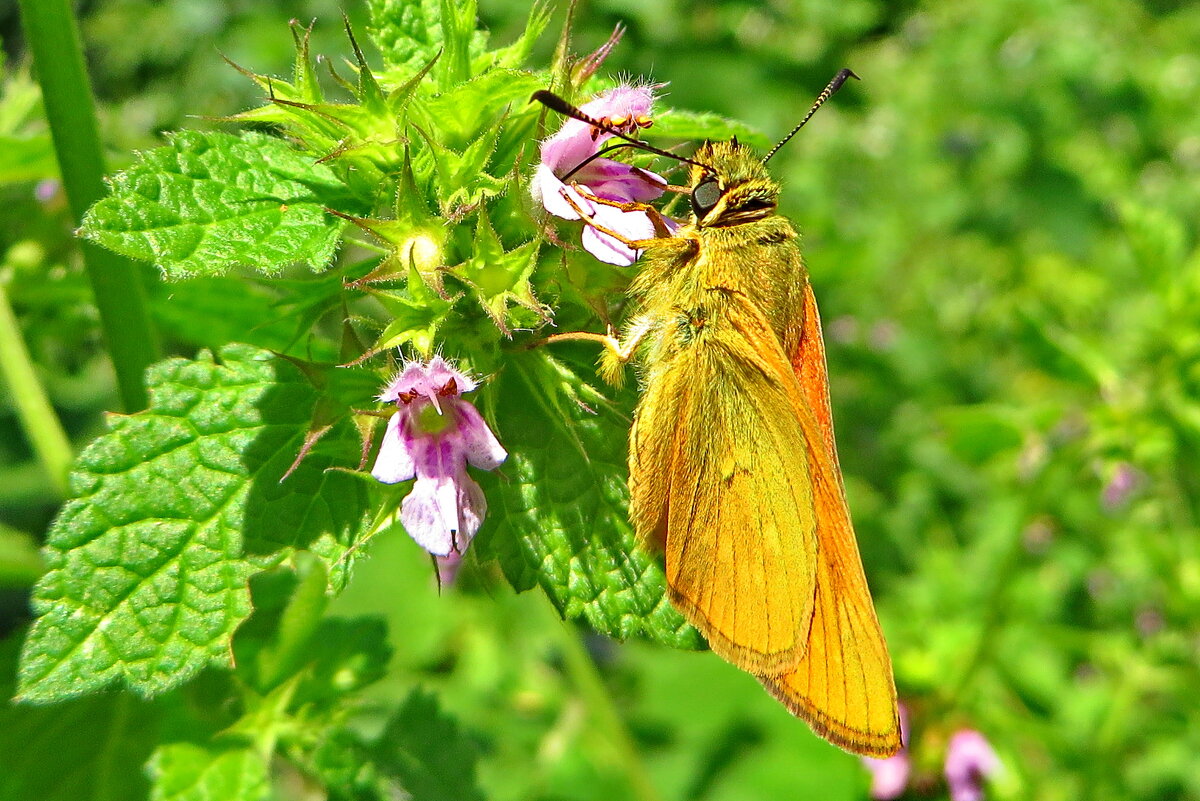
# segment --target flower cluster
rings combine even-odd
[[[438,356],[427,363],[408,361],[377,398],[381,401],[396,404],[397,410],[391,417],[371,474],[381,482],[392,484],[416,478],[411,491],[402,502],[400,520],[405,529],[421,547],[438,558],[440,574],[450,577],[483,521],[488,506],[480,486],[467,474],[467,464],[483,470],[496,469],[508,456],[475,407],[461,396],[477,388],[477,382]]]
[[[621,207],[633,203],[643,204],[662,195],[668,182],[658,174],[597,155],[614,134],[569,117],[559,131],[541,143],[541,161],[531,181],[531,194],[549,213],[567,220],[585,219],[589,222],[582,235],[583,247],[598,259],[610,264],[625,266],[632,264],[639,254],[621,241],[599,230],[590,223],[617,233],[629,240],[652,238],[657,232],[648,211]],[[652,124],[650,110],[655,96],[650,86],[621,85],[600,95],[580,108],[584,114],[624,133],[633,133]]]

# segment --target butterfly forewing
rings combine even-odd
[[[672,601],[706,637],[715,652],[750,673],[781,672],[797,664],[805,649],[813,601],[816,523],[803,433],[790,413],[792,403],[783,387],[765,374],[748,342],[730,346],[722,298],[713,298],[704,334],[674,354],[671,363],[648,387],[636,420],[631,461],[631,489],[635,523],[648,539],[662,538],[657,528],[665,529],[666,574]],[[639,434],[647,429],[659,434],[648,442]]]

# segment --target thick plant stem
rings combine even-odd
[[[84,65],[80,42],[69,0],[20,0],[23,25],[33,55],[63,183],[77,225],[86,210],[106,193],[102,178],[104,169],[94,105]],[[148,312],[138,266],[124,258],[86,242],[80,244],[125,411],[131,412],[146,408],[145,368],[159,357],[157,338]]]
[[[0,368],[16,408],[21,424],[38,459],[47,473],[59,497],[66,497],[68,489],[67,478],[73,456],[71,447],[44,389],[37,376],[7,296],[4,284],[0,281]]]
[[[631,735],[613,702],[610,694],[592,658],[588,653],[579,635],[570,624],[560,619],[547,601],[546,607],[552,611],[547,616],[561,635],[558,640],[567,674],[577,689],[595,725],[611,748],[629,783],[633,798],[639,801],[660,801],[660,797],[641,758]]]

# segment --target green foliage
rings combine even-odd
[[[410,695],[389,721],[372,749],[381,764],[400,778],[401,784],[415,801],[481,801],[483,796],[476,785],[475,768],[477,748],[461,731],[458,722],[440,712],[436,698],[426,693],[416,691]]]
[[[100,423],[113,389],[61,193],[26,183],[55,176],[37,90],[24,64],[7,67],[0,99],[0,274],[39,373],[80,455],[65,507],[26,446],[10,400],[0,400],[0,512],[0,630],[0,693],[21,697],[0,708],[0,798],[644,799],[864,798],[868,779],[857,761],[813,737],[746,676],[711,656],[664,598],[661,568],[626,523],[625,443],[636,392],[602,385],[590,342],[529,347],[551,331],[599,331],[622,320],[622,291],[633,270],[608,268],[578,249],[578,224],[549,229],[527,193],[539,141],[559,124],[527,98],[547,85],[581,103],[621,73],[669,82],[646,136],[664,147],[735,136],[764,150],[793,126],[824,82],[844,65],[860,74],[770,164],[798,226],[824,318],[841,458],[864,559],[911,721],[912,798],[941,797],[946,740],[961,726],[984,731],[1005,764],[987,798],[1196,799],[1196,611],[1200,606],[1200,362],[1197,147],[1196,12],[1170,4],[1040,2],[888,3],[797,0],[773,3],[597,0],[574,14],[570,44],[546,36],[551,9],[525,0],[376,0],[350,5],[344,27],[336,3],[123,2],[89,5],[82,20],[115,172],[111,195],[90,211],[83,235],[159,267],[150,302],[171,358],[151,370],[152,409]],[[471,398],[511,454],[496,474],[478,475],[491,509],[453,588],[440,589],[394,515],[410,484],[384,488],[364,474],[383,428],[372,399],[401,356],[448,355],[484,380]],[[596,76],[585,80],[570,58],[601,46],[619,21],[629,29]],[[41,569],[30,543],[47,545],[30,621],[23,596]]]
[[[340,575],[348,546],[362,531],[367,496],[359,483],[344,474],[322,472],[338,451],[315,454],[281,484],[281,478],[306,437],[316,399],[314,388],[298,369],[262,351],[235,345],[223,350],[217,363],[211,356],[161,363],[150,372],[151,406],[144,414],[113,418],[110,430],[81,454],[71,480],[76,496],[60,513],[47,538],[47,574],[37,583],[34,605],[39,616],[27,638],[23,658],[21,693],[26,700],[47,701],[93,692],[118,679],[144,695],[157,694],[190,678],[208,664],[228,662],[230,637],[250,613],[248,577],[257,570],[278,562],[290,548],[303,547],[323,556]]]
[[[704,642],[665,599],[662,569],[638,544],[626,516],[628,497],[625,481],[625,434],[629,423],[612,401],[580,379],[569,366],[543,352],[511,357],[505,373],[497,378],[505,406],[497,411],[501,436],[513,453],[501,479],[488,488],[502,508],[501,523],[478,544],[484,554],[497,554],[510,584],[521,590],[539,583],[566,617],[584,616],[593,627],[623,639],[640,633],[675,647],[702,648]],[[547,431],[547,420],[556,430]],[[556,377],[548,386],[546,376]]]
[[[152,801],[215,801],[219,799],[243,799],[253,801],[269,798],[270,787],[268,766],[261,755],[249,747],[205,747],[187,743],[177,743],[158,749],[148,767],[154,782],[154,791],[151,796]]]
[[[308,262],[314,270],[325,270],[334,254],[343,224],[323,212],[326,206],[345,205],[346,190],[332,171],[297,152],[281,139],[250,133],[235,135],[182,131],[172,136],[169,146],[142,154],[139,164],[113,179],[110,195],[89,209],[81,232],[84,236],[124,255],[156,263],[168,278],[180,279],[195,275],[219,275],[243,265],[271,275],[292,262]]]

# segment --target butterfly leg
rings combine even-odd
[[[581,186],[580,191],[590,200],[595,203],[612,207],[628,212],[633,211],[645,212],[655,231],[655,239],[665,239],[672,236],[672,231],[667,224],[667,218],[656,208],[644,203],[633,201],[615,201],[597,197],[588,193],[583,192]],[[585,220],[590,225],[606,233],[610,232],[600,228],[572,199],[564,195],[567,201]],[[621,239],[623,243],[630,244]]]
[[[618,337],[610,326],[605,335],[588,332],[569,332],[551,335],[535,344],[540,345],[566,341],[585,341],[599,343],[603,348],[599,361],[599,372],[606,382],[619,386],[623,381],[623,374],[621,369],[633,356],[641,342],[652,326],[653,319],[647,316],[634,320],[627,328],[622,337]]]
[[[654,214],[648,214],[658,236],[648,239],[632,239],[598,222],[590,212],[586,211],[567,193],[563,191],[561,196],[575,211],[585,223],[600,232],[635,250],[641,250],[651,247],[662,239],[669,238],[670,234],[657,210],[643,204],[604,200],[589,195],[591,201],[629,211],[644,211],[648,210]]]

